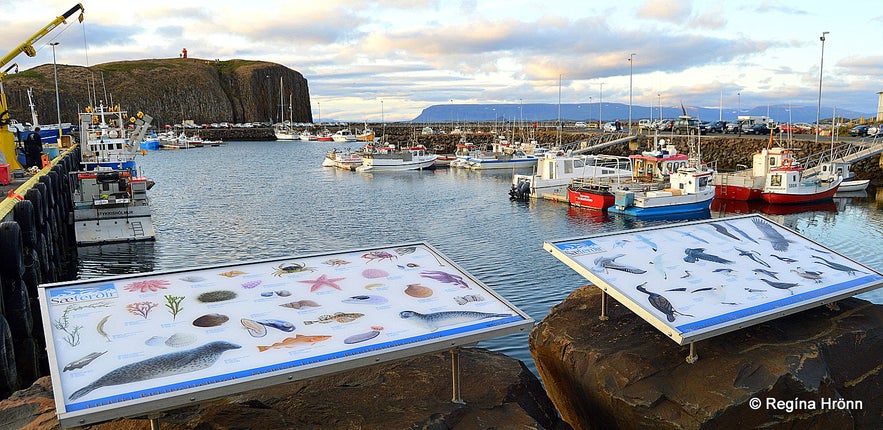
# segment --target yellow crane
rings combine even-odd
[[[82,22],[84,18],[84,9],[83,4],[79,3],[73,7],[62,15],[57,17],[48,24],[7,54],[0,59],[0,104],[0,150],[12,170],[23,168],[18,162],[15,151],[15,138],[12,132],[7,127],[10,120],[7,103],[6,94],[3,92],[2,81],[8,73],[11,67],[3,69],[20,54],[23,53],[30,57],[36,56],[36,52],[34,44],[68,19],[78,11],[81,11],[77,21]]]

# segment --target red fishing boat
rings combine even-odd
[[[839,176],[814,177],[809,180],[804,180],[803,176],[804,168],[797,163],[790,159],[786,159],[783,166],[774,168],[767,174],[761,196],[766,202],[774,204],[792,204],[819,201],[832,198],[843,179]]]

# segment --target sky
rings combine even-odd
[[[50,42],[57,41],[56,60],[59,64],[92,65],[117,61],[178,57],[183,47],[191,58],[260,60],[281,64],[301,73],[308,82],[314,118],[360,121],[412,120],[426,107],[439,104],[620,102],[637,106],[695,106],[738,109],[774,105],[832,107],[875,115],[878,109],[878,92],[883,91],[883,24],[883,10],[878,1],[863,0],[847,2],[746,0],[624,0],[612,1],[432,0],[214,1],[164,0],[134,2],[86,0],[84,22],[78,23],[75,16],[36,43],[37,57],[19,56],[14,60],[22,70],[53,62]],[[0,26],[9,51],[75,5],[75,1],[1,1]]]

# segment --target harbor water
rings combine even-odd
[[[194,267],[415,242],[427,242],[539,322],[573,290],[588,282],[543,249],[543,242],[675,222],[671,220],[640,221],[549,201],[511,202],[507,194],[513,172],[452,169],[367,174],[320,167],[326,151],[340,143],[320,142],[227,142],[223,146],[173,151],[153,151],[137,159],[140,170],[157,183],[149,192],[157,236],[155,242],[104,245],[79,248],[78,276],[82,278]],[[810,206],[804,212],[777,214],[780,210],[767,211],[766,217],[883,273],[883,255],[878,251],[883,240],[883,201],[876,201],[873,189],[856,197],[836,198],[833,204]],[[481,346],[515,357],[534,370],[525,333],[482,342]],[[726,217],[747,209],[714,204],[711,217]],[[860,296],[876,303],[883,303],[883,288]]]

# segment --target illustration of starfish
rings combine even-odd
[[[318,279],[314,280],[305,280],[297,281],[303,283],[312,284],[311,287],[310,292],[314,292],[323,286],[328,286],[340,290],[342,289],[335,283],[346,278],[327,278],[327,276],[323,274]]]

